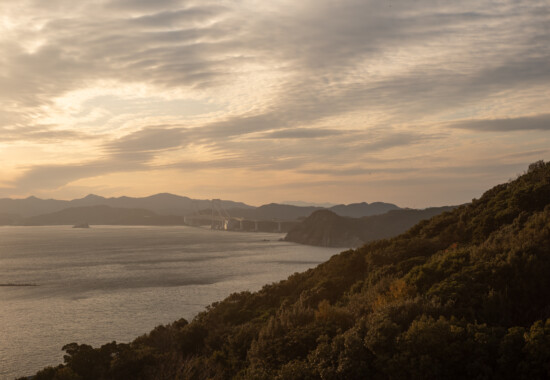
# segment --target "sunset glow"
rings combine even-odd
[[[0,160],[0,197],[31,196],[66,199],[93,193],[108,196],[142,196],[166,191],[195,198],[224,198],[254,204],[295,200],[338,203],[390,201],[407,208],[466,203],[491,185],[517,176],[533,161],[550,158],[550,28],[550,6],[547,1],[469,1],[451,4],[432,1],[271,1],[269,5],[256,1],[105,0],[88,2],[26,0],[0,3]]]

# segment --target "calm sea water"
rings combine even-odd
[[[166,324],[182,317],[190,320],[207,305],[237,291],[260,289],[265,284],[281,280],[296,272],[303,271],[324,261],[341,250],[304,246],[279,241],[281,234],[225,232],[186,227],[125,227],[99,226],[88,229],[74,229],[69,226],[49,227],[0,227],[0,284],[33,284],[37,286],[0,286],[0,379],[8,379],[31,374],[48,365],[56,365],[62,362],[62,346],[69,342],[87,343],[95,346],[112,341],[127,342],[161,324]]]

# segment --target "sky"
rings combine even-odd
[[[58,0],[0,0],[0,197],[80,198],[90,193],[106,196],[143,196],[165,192],[203,199],[224,198],[256,205],[287,200],[340,203],[386,201],[405,207],[423,207],[467,203],[494,185],[513,179],[536,160],[550,160],[550,0],[439,1],[431,0],[270,0],[201,1],[159,0],[104,0],[88,1]]]

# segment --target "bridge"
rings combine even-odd
[[[219,199],[215,199],[211,201],[211,209],[198,211],[191,215],[184,216],[184,220],[185,224],[192,226],[210,227],[210,229],[232,231],[261,232],[267,232],[282,233],[287,232],[298,223],[298,221],[278,220],[259,220],[247,219],[239,217],[233,217],[223,208]]]

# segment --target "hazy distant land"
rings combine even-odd
[[[421,220],[451,209],[447,207],[422,210],[402,209],[395,204],[382,202],[345,204],[335,205],[327,208],[315,206],[301,206],[272,203],[256,207],[244,203],[225,200],[198,200],[166,193],[140,198],[123,197],[115,198],[106,198],[95,195],[89,195],[84,198],[69,201],[51,200],[44,200],[33,197],[22,199],[0,199],[0,225],[36,226],[59,225],[128,225],[161,226],[206,225],[211,223],[212,214],[221,210],[226,217],[232,218],[233,223],[227,229],[243,231],[280,232],[289,232],[285,240],[311,245],[339,247],[348,247],[357,246],[371,240],[391,237],[403,232]]]

